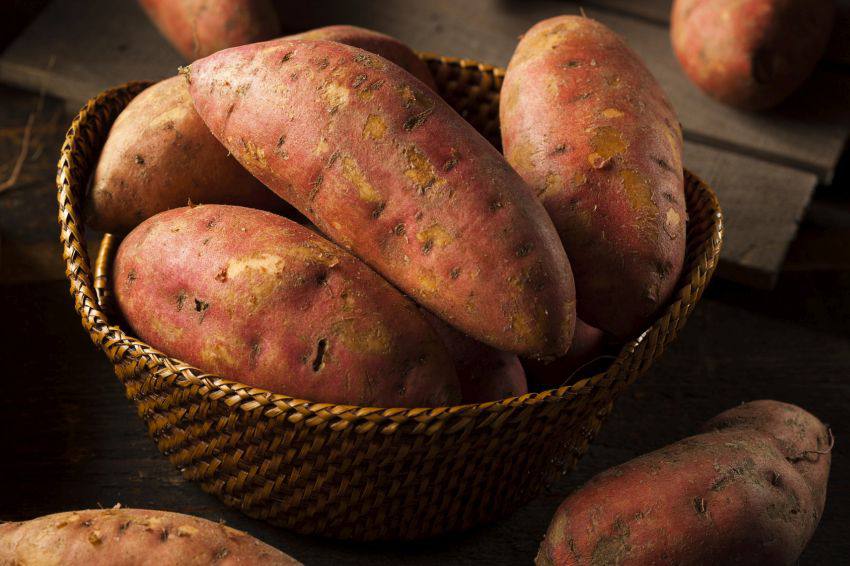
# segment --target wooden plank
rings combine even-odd
[[[829,181],[845,143],[850,125],[850,76],[822,72],[783,108],[769,113],[742,113],[718,104],[701,93],[682,73],[670,49],[666,31],[654,24],[600,10],[588,10],[588,14],[601,20],[623,35],[645,61],[667,91],[690,139],[813,171],[824,181]],[[165,44],[132,0],[56,0],[0,58],[0,79],[31,88],[45,82],[49,91],[79,102],[108,86],[135,78],[157,78],[173,73],[180,58]],[[320,11],[311,3],[282,3],[281,12],[289,31],[342,22],[371,27],[395,35],[416,48],[449,55],[464,56],[499,65],[506,64],[516,44],[516,38],[536,21],[561,13],[579,13],[579,3],[552,0],[519,3],[479,0],[465,2],[402,0],[390,3],[371,0],[355,3],[338,0],[327,0]],[[53,69],[45,70],[51,56],[57,57]]]
[[[92,96],[105,89],[132,80],[157,80],[176,73],[178,66],[184,63],[181,57],[162,39],[134,0],[115,1],[53,0],[36,19],[6,50],[0,59],[0,81],[37,91],[44,87],[48,93],[71,101],[73,105],[79,106]]]
[[[767,289],[772,288],[781,270],[790,244],[794,239],[817,184],[817,179],[813,174],[708,147],[700,144],[688,142],[685,148],[684,160],[687,167],[703,178],[716,191],[724,211],[725,235],[718,276],[750,286]]]
[[[627,0],[587,0],[585,4],[640,18],[662,25],[669,25],[672,0],[643,0],[639,1]],[[836,18],[832,34],[824,56],[825,60],[843,65],[850,65],[850,0],[836,0]]]

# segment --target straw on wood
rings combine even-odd
[[[112,122],[131,99],[150,84],[136,81],[104,92],[87,103],[71,125],[61,152],[57,180],[61,241],[74,304],[92,341],[104,351],[160,450],[190,479],[200,482],[202,488],[249,515],[303,533],[358,540],[420,538],[465,529],[504,516],[535,497],[555,475],[571,470],[587,449],[620,392],[646,372],[680,331],[700,298],[717,265],[722,239],[722,217],[715,194],[701,180],[686,172],[686,191],[688,215],[686,267],[673,300],[646,331],[623,347],[606,371],[564,387],[485,404],[434,408],[377,408],[336,405],[287,397],[211,375],[160,352],[128,334],[109,317],[110,262],[118,242],[111,235],[104,238],[94,269],[86,250],[82,205],[85,191]],[[498,106],[503,70],[474,62],[423,54],[445,99],[491,141],[499,146]]]

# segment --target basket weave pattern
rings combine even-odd
[[[186,478],[201,482],[202,488],[249,515],[304,533],[362,540],[420,538],[463,529],[501,517],[534,497],[555,474],[571,470],[587,449],[620,392],[649,368],[682,328],[716,268],[722,239],[722,222],[718,203],[712,191],[694,176],[686,174],[688,220],[686,265],[674,300],[639,338],[625,345],[607,371],[562,388],[481,405],[433,408],[371,408],[318,403],[279,395],[211,375],[164,354],[124,333],[108,316],[110,265],[117,241],[109,235],[104,239],[94,269],[86,250],[82,210],[86,188],[113,121],[132,98],[150,84],[137,81],[108,91],[89,101],[70,126],[62,151],[57,174],[59,218],[66,270],[76,308],[93,342],[105,352],[157,445]],[[425,58],[445,99],[498,147],[498,95],[504,71],[478,63],[425,54]]]

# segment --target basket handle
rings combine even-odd
[[[135,96],[153,83],[140,81],[130,83],[111,89],[88,101],[73,121],[67,133],[61,151],[56,179],[60,235],[67,276],[71,284],[70,291],[83,324],[95,344],[102,348],[114,363],[120,358],[119,352],[106,348],[105,340],[108,334],[116,330],[110,328],[93,276],[87,248],[81,203],[85,202],[86,190],[112,124],[120,113]]]

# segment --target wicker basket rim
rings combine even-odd
[[[264,406],[264,416],[272,418],[294,409],[309,425],[312,416],[323,422],[330,416],[344,419],[349,425],[366,417],[369,426],[388,420],[398,425],[411,418],[421,424],[451,416],[473,419],[482,413],[501,413],[522,407],[589,394],[634,352],[663,317],[683,302],[683,293],[690,282],[698,278],[701,265],[697,264],[688,272],[681,275],[675,293],[666,306],[658,311],[653,323],[637,336],[624,344],[613,361],[603,372],[560,387],[484,403],[437,407],[387,408],[316,402],[269,391],[209,373],[165,354],[126,333],[117,325],[110,325],[101,305],[95,296],[90,297],[99,309],[96,313],[77,299],[75,306],[83,321],[92,321],[90,332],[93,341],[110,356],[105,343],[96,338],[96,334],[116,333],[118,341],[127,344],[121,351],[125,355],[129,351],[131,356],[162,379],[171,374],[177,376],[173,383],[182,387],[198,386],[201,394],[222,400],[229,405],[238,405],[241,410],[250,411]],[[143,90],[154,83],[149,81],[133,81],[106,90],[88,101],[73,121],[67,133],[59,161],[57,182],[60,207],[59,220],[63,242],[65,230],[75,235],[80,248],[76,250],[88,272],[81,274],[68,255],[64,257],[72,294],[81,287],[94,289],[90,258],[86,250],[83,222],[69,222],[62,214],[63,199],[74,200],[64,167],[73,162],[81,125],[92,117],[99,120],[98,109],[105,99],[128,90]],[[708,211],[703,219],[712,221],[712,230],[692,255],[705,254],[708,265],[715,265],[719,257],[723,231],[723,218],[719,202],[713,190],[699,177],[684,168],[686,186],[689,178],[709,201]],[[466,69],[471,67],[499,78],[504,77],[505,69],[469,59],[443,56],[424,52],[418,54],[423,60]],[[111,346],[117,339],[110,339]]]

